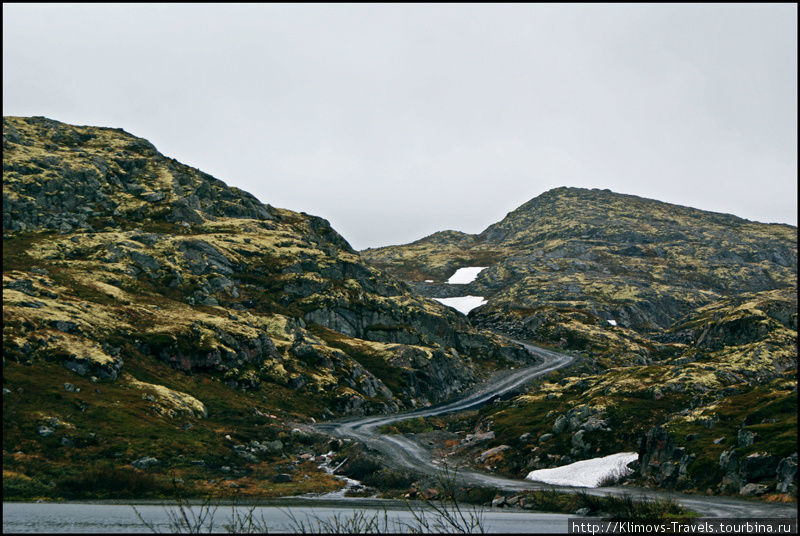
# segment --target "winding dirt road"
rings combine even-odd
[[[344,419],[315,424],[314,428],[321,432],[338,437],[355,439],[380,452],[396,466],[432,475],[441,474],[442,466],[431,455],[428,450],[410,437],[403,435],[383,435],[377,430],[384,425],[413,418],[435,416],[476,408],[518,389],[534,379],[571,364],[574,357],[515,340],[532,354],[541,359],[540,363],[492,379],[451,402],[397,414]],[[456,475],[459,484],[487,486],[505,490],[556,490],[566,492],[584,491],[592,495],[631,495],[637,498],[673,498],[688,508],[704,516],[723,517],[783,518],[797,516],[797,504],[776,504],[735,498],[671,493],[627,486],[598,488],[581,488],[551,485],[507,478],[471,470],[459,468]]]

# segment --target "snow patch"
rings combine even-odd
[[[560,467],[532,471],[526,476],[526,480],[536,481],[554,485],[560,485],[597,488],[603,480],[609,477],[625,476],[634,472],[626,466],[639,457],[636,453],[628,452],[623,452],[599,458],[584,460]]]
[[[433,280],[426,280],[423,282],[428,283],[432,283],[435,281]]]
[[[487,303],[487,300],[481,296],[464,296],[462,297],[440,298],[433,298],[433,299],[466,315],[471,310]]]
[[[617,322],[614,320],[607,320],[608,323],[612,326],[617,326]]]
[[[447,284],[468,284],[474,281],[479,273],[488,267],[466,267],[460,268],[447,280]]]

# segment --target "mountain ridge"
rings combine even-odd
[[[636,300],[616,300],[603,314],[609,320],[623,313],[622,325],[639,329],[664,329],[681,314],[726,293],[764,290],[792,284],[796,279],[796,228],[785,224],[763,224],[720,213],[713,213],[633,196],[595,189],[557,188],[532,199],[477,235],[435,234],[403,246],[390,246],[360,252],[374,266],[389,270],[423,294],[435,297],[449,296],[455,290],[442,284],[460,266],[488,266],[470,286],[458,290],[487,297],[489,304],[475,312],[493,309],[493,301],[527,307],[563,301],[584,293],[597,297],[598,293],[645,293],[652,302],[655,294],[669,294],[683,302],[677,307],[668,299],[661,300],[667,316],[636,309]],[[550,286],[560,279],[567,292],[554,288],[539,289],[550,297],[535,302],[531,289],[513,287],[525,284],[522,277],[546,277],[547,281],[537,281]],[[599,314],[585,303],[578,306]],[[434,280],[434,285],[421,284],[425,280]],[[652,290],[660,285],[665,291]]]
[[[615,192],[609,189],[560,186],[545,191],[509,212],[499,221],[488,225],[484,230],[476,233],[470,233],[452,229],[435,232],[407,243],[368,247],[361,251],[370,251],[407,246],[416,245],[427,242],[440,242],[444,240],[451,240],[457,238],[464,242],[484,238],[495,227],[501,224],[518,212],[524,212],[529,209],[531,204],[560,191],[591,192],[607,193],[643,202],[652,202],[690,212],[695,211],[701,214],[715,215],[721,220],[726,220],[734,222],[759,224],[773,226],[783,226],[793,229],[797,229],[796,225],[783,222],[765,222],[757,220],[751,220],[731,213],[714,211],[671,202],[662,201],[657,199],[638,195]]]
[[[77,485],[84,464],[102,464],[111,475],[135,478],[121,469],[145,457],[159,461],[149,472],[162,474],[153,480],[167,490],[166,473],[174,468],[199,494],[228,469],[257,495],[338,487],[337,481],[311,463],[303,474],[264,490],[248,479],[260,473],[270,479],[282,464],[297,462],[302,454],[320,454],[326,440],[292,433],[290,423],[419,407],[445,400],[497,368],[529,359],[526,350],[493,334],[474,329],[462,316],[434,301],[414,295],[405,284],[367,265],[324,218],[265,205],[249,194],[159,153],[151,143],[119,129],[72,126],[45,118],[3,118],[4,467],[13,467],[17,484],[28,493],[65,493],[80,497],[113,490]],[[205,460],[203,467],[188,464],[190,458]],[[263,441],[282,446],[262,449]]]

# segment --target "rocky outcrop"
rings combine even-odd
[[[792,494],[797,494],[797,453],[794,453],[790,456],[782,459],[778,464],[776,470],[777,484],[776,489],[779,493]]]
[[[646,480],[660,487],[688,486],[687,477],[687,467],[695,459],[696,455],[688,453],[685,447],[676,445],[673,437],[668,431],[661,427],[655,427],[649,431],[642,440],[639,450],[639,456],[637,461],[640,475]]]
[[[718,485],[719,491],[747,496],[759,496],[771,491],[788,494],[796,493],[797,453],[782,459],[764,451],[757,451],[743,454],[739,451],[745,445],[725,450],[719,456],[717,464],[721,478]],[[696,454],[688,452],[687,447],[678,445],[674,436],[662,427],[654,427],[642,439],[636,466],[639,477],[648,483],[668,488],[690,488],[696,484],[689,473],[688,467],[697,458]],[[706,474],[701,476],[706,479],[712,475]]]
[[[232,334],[220,330],[215,333],[217,339],[223,341],[225,345],[207,349],[203,349],[202,339],[197,334],[200,330],[199,326],[193,326],[197,329],[173,336],[155,335],[150,337],[146,334],[141,335],[147,338],[137,343],[137,347],[143,354],[156,356],[177,369],[187,372],[209,370],[224,372],[232,368],[242,367],[250,365],[257,366],[267,359],[278,357],[278,352],[274,343],[267,335],[263,333],[252,339],[241,339]]]

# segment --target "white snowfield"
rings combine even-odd
[[[613,326],[617,326],[617,322],[614,320],[607,320],[608,323]]]
[[[560,467],[531,471],[525,479],[555,485],[559,485],[594,488],[599,486],[602,480],[609,477],[624,476],[633,472],[626,465],[637,459],[638,454],[630,452],[623,452],[599,458],[584,460]]]
[[[447,281],[448,284],[467,284],[472,282],[476,279],[478,274],[488,267],[465,267],[463,268],[459,268]]]
[[[468,312],[477,307],[488,303],[483,296],[464,296],[462,297],[440,298],[432,298],[447,306],[451,307],[466,315]]]

